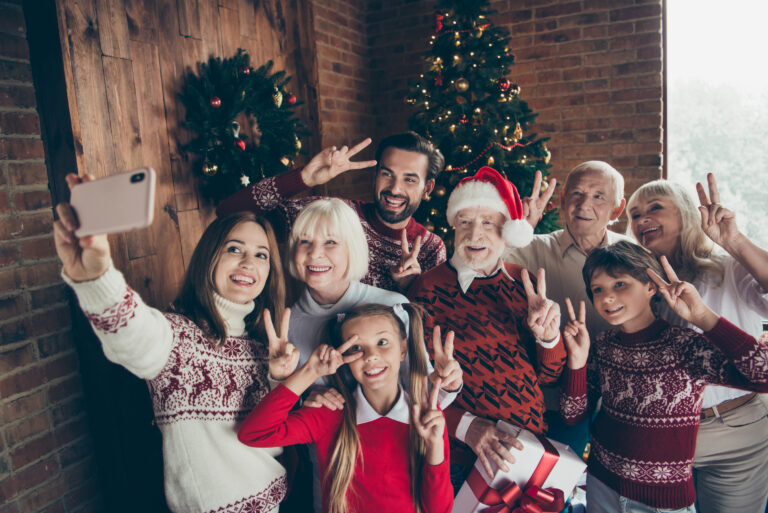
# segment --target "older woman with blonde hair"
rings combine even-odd
[[[714,177],[710,172],[708,179],[709,197],[701,183],[696,185],[700,203],[698,207],[682,186],[665,180],[657,180],[643,185],[629,198],[628,207],[631,234],[657,257],[665,256],[682,280],[692,282],[709,308],[759,339],[763,322],[768,319],[768,253],[754,244],[738,229],[734,213],[720,204],[720,197]],[[724,512],[763,513],[768,497],[768,402],[764,395],[718,386],[708,386],[705,391],[693,465],[696,487],[698,511],[703,513]],[[673,324],[687,325],[668,308],[663,308],[660,316]]]
[[[283,323],[287,330],[287,338],[298,351],[299,365],[303,365],[317,346],[327,342],[327,322],[361,304],[383,304],[389,306],[408,302],[407,298],[401,294],[361,283],[360,279],[368,272],[368,246],[360,219],[352,208],[339,198],[317,200],[307,206],[295,220],[288,241],[288,267],[291,275],[303,284],[303,289],[294,305],[290,308],[290,320]],[[437,364],[437,371],[443,377],[443,390],[455,390],[461,386],[461,369],[455,361],[448,370]],[[311,401],[333,408],[342,407],[342,396],[331,393],[322,395],[313,394]],[[456,394],[441,394],[441,406],[454,398]],[[401,374],[403,381],[407,383],[407,375]]]

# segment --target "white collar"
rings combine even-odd
[[[246,328],[244,320],[246,316],[252,312],[255,306],[255,302],[251,301],[245,304],[241,304],[230,301],[214,292],[214,303],[219,313],[225,322],[227,332],[227,336],[232,336],[239,337],[245,334]]]
[[[509,279],[515,281],[507,271],[502,259],[500,258],[494,271],[488,275],[479,272],[471,268],[464,263],[462,259],[458,257],[454,254],[449,263],[456,269],[459,285],[463,293],[466,293],[474,279],[478,277],[486,278],[494,276],[501,270]]]
[[[370,404],[362,391],[362,387],[358,385],[355,390],[354,395],[357,407],[356,412],[356,423],[358,425],[373,421],[383,417],[405,424],[409,424],[410,414],[409,403],[406,392],[399,385],[399,393],[397,401],[386,415],[380,415]]]

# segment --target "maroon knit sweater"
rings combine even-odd
[[[302,180],[300,170],[296,169],[274,177],[267,178],[229,197],[217,207],[217,215],[222,216],[233,212],[248,211],[267,216],[274,226],[279,238],[286,240],[294,221],[304,207],[317,200],[326,198],[312,196],[292,200],[288,198],[309,190]],[[369,270],[360,282],[392,291],[400,292],[390,272],[391,267],[399,264],[402,256],[401,239],[401,230],[392,229],[381,222],[376,215],[374,203],[355,200],[343,200],[356,211],[362,224],[369,248]],[[422,236],[422,246],[418,258],[423,273],[446,260],[446,247],[439,237],[411,218],[405,229],[408,242],[412,246],[417,236]]]
[[[424,321],[429,350],[432,355],[431,333],[435,323],[440,326],[444,334],[451,330],[455,331],[455,356],[464,371],[464,386],[458,398],[445,411],[449,434],[454,438],[457,426],[464,412],[495,420],[503,420],[541,434],[547,429],[543,417],[545,407],[540,384],[556,384],[564,365],[566,355],[562,340],[548,350],[537,344],[527,325],[527,298],[520,277],[522,267],[505,263],[506,270],[514,279],[501,272],[489,278],[475,278],[465,294],[461,290],[455,269],[447,262],[416,279],[409,291],[408,297],[412,302],[420,304],[425,310]],[[475,456],[468,447],[452,438],[451,460],[460,464],[472,464]]]
[[[670,326],[666,321],[658,320],[639,332],[627,334],[612,329],[596,336],[587,366],[577,370],[566,369],[562,383],[561,411],[566,423],[573,424],[581,421],[593,410],[598,398],[602,395],[602,406],[592,426],[592,448],[588,464],[589,472],[624,497],[658,508],[680,509],[689,506],[695,502],[692,466],[704,387],[708,384],[717,384],[764,392],[768,391],[768,347],[722,318],[712,330],[702,335],[690,329]]]

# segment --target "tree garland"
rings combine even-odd
[[[293,160],[301,149],[301,137],[311,134],[295,115],[294,108],[301,104],[293,94],[286,92],[285,86],[290,80],[283,71],[271,73],[274,62],[270,61],[256,69],[251,68],[247,51],[239,48],[235,57],[224,59],[211,57],[207,63],[198,63],[198,75],[191,71],[186,78],[183,93],[178,96],[186,110],[186,121],[184,126],[198,135],[183,148],[201,157],[195,165],[201,172],[201,188],[204,195],[215,201],[225,198],[243,187],[269,176],[280,174],[292,166]]]

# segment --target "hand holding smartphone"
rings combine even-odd
[[[79,226],[74,233],[79,238],[89,235],[118,233],[149,226],[153,221],[156,174],[153,168],[142,168],[78,184],[71,189],[70,205],[77,215]]]

